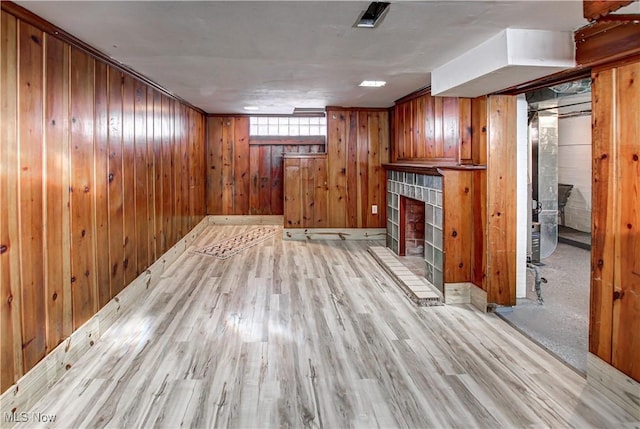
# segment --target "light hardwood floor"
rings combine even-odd
[[[137,308],[129,310],[29,413],[28,427],[35,427],[37,413],[56,416],[55,423],[41,426],[72,427],[222,427],[243,428],[266,427],[409,427],[413,428],[524,427],[639,427],[630,415],[586,385],[586,381],[496,317],[465,306],[418,307],[411,303],[365,250],[377,242],[343,241],[283,241],[277,236],[226,260],[186,252],[167,272],[164,278]],[[210,226],[193,245],[199,247],[246,230],[249,226]]]

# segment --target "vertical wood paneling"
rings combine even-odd
[[[389,138],[389,117],[387,111],[361,109],[354,110],[334,108],[329,111],[328,155],[327,159],[329,186],[329,216],[328,227],[384,228],[386,224],[386,195],[385,190],[386,178],[382,163],[389,162],[390,151]],[[378,205],[378,214],[372,214],[372,205]]]
[[[315,155],[309,154],[309,156],[286,156],[284,162],[284,187],[285,191],[284,218],[284,225],[288,228],[321,228],[326,226],[327,206],[327,192],[326,185],[327,171],[326,154]]]
[[[284,164],[284,185],[285,197],[284,226],[287,228],[297,228],[301,227],[302,223],[301,196],[302,188],[300,169],[300,159],[296,158],[286,158]]]
[[[125,284],[123,263],[124,259],[124,231],[123,160],[123,131],[122,127],[123,85],[123,77],[122,73],[110,67],[108,71],[109,85],[109,127],[108,131],[109,159],[108,165],[109,169],[108,181],[109,211],[109,258],[111,270],[110,297],[112,298],[123,289]]]
[[[0,34],[0,113],[2,119],[0,153],[0,163],[3,169],[0,179],[0,206],[6,209],[0,210],[0,285],[1,300],[0,305],[1,334],[0,338],[1,376],[1,388],[4,392],[13,382],[23,374],[21,323],[20,257],[18,200],[19,176],[19,149],[17,129],[18,125],[18,93],[16,89],[18,80],[18,43],[16,18],[1,11]]]
[[[467,98],[461,98],[458,100],[459,112],[459,133],[460,137],[459,154],[459,159],[461,164],[473,164],[472,153],[472,116],[471,99]]]
[[[207,213],[212,214],[223,214],[222,205],[223,182],[222,159],[223,132],[224,126],[224,119],[220,117],[210,117],[208,120],[207,134],[208,132],[207,143],[207,197],[208,204]],[[257,172],[257,168],[251,171]],[[254,160],[258,161],[257,156]]]
[[[71,49],[71,98],[70,102],[71,122],[71,235],[73,310],[73,325],[75,330],[97,312],[98,302],[94,265],[95,256],[93,194],[93,169],[94,79],[94,60],[76,48]]]
[[[357,141],[361,143],[357,145],[352,145],[357,152],[357,160],[352,165],[357,165],[357,174],[358,178],[357,185],[357,194],[358,198],[357,205],[357,226],[361,228],[363,224],[368,224],[369,209],[369,195],[372,190],[367,188],[369,181],[369,177],[370,157],[375,158],[372,153],[376,153],[375,149],[370,151],[369,146],[370,138],[373,138],[373,131],[369,125],[369,113],[362,111],[357,113],[358,117],[357,121],[358,129]],[[377,144],[377,139],[372,144]],[[374,184],[375,180],[370,180]]]
[[[488,110],[487,137],[488,145],[487,178],[487,286],[488,302],[504,305],[516,305],[515,289],[516,219],[515,158],[516,136],[516,96],[489,96],[488,101]]]
[[[148,208],[148,195],[149,193],[147,185],[148,176],[147,161],[148,154],[147,143],[147,90],[145,84],[135,81],[134,119],[135,125],[134,131],[135,159],[134,185],[135,195],[135,223],[136,227],[135,242],[136,259],[137,263],[136,270],[136,275],[138,275],[150,265],[149,253]]]
[[[96,243],[108,244],[110,239],[109,228],[109,144],[108,137],[109,133],[108,86],[108,66],[100,62],[95,62],[95,92],[94,96],[95,106],[94,147],[95,179],[94,191],[96,214]],[[111,276],[111,269],[109,255],[109,251],[96,252],[96,273],[99,307],[104,306],[111,298],[110,280]]]
[[[487,192],[486,185],[486,171],[479,170],[473,172],[472,194],[473,201],[472,202],[473,206],[472,210],[473,216],[473,240],[471,252],[472,264],[472,283],[486,291],[486,270],[487,254],[486,250],[487,246],[486,241],[486,196]]]
[[[448,170],[443,172],[444,178],[444,207],[452,209],[444,211],[444,231],[443,229],[445,248],[444,279],[445,283],[471,282],[471,259],[473,215],[472,208],[472,172]]]
[[[455,97],[434,97],[429,94],[425,94],[397,103],[393,110],[393,161],[404,160],[416,160],[426,162],[463,162],[470,163],[471,153],[471,133],[469,129],[471,110],[470,101],[461,101]]]
[[[162,152],[153,152],[162,149],[161,120],[155,121],[154,105],[159,118],[173,125],[169,128],[167,146],[170,180],[176,184],[167,204],[176,208],[168,212],[175,241],[188,231],[177,226],[183,213],[189,213],[189,221],[180,225],[193,225],[204,216],[204,115],[175,102],[162,118],[161,93],[126,75],[123,95],[123,74],[88,55],[2,11],[0,50],[0,114],[2,118],[0,154],[0,214],[1,346],[0,367],[3,392],[47,353],[88,319],[130,280],[154,261],[155,201],[163,209],[162,182],[163,176],[154,177],[155,171],[162,172]],[[189,170],[185,183],[188,205],[178,186],[185,169]],[[185,152],[190,159],[178,168],[174,165]],[[123,268],[126,259],[130,270],[125,280]]]
[[[261,146],[255,145],[250,145],[249,163],[250,183],[250,193],[249,197],[250,215],[259,215],[263,214],[260,205],[260,179],[259,175],[260,151]],[[208,194],[211,194],[211,190],[208,189]],[[209,213],[213,213],[210,210]]]
[[[136,183],[135,179],[136,169],[135,146],[134,142],[135,136],[135,80],[130,76],[125,74],[123,83],[122,110],[122,125],[123,137],[122,146],[123,150],[122,155],[123,167],[122,171],[123,195],[123,257],[122,264],[124,275],[124,281],[123,288],[137,277],[136,222]],[[144,188],[139,190],[144,193]]]
[[[614,293],[620,298],[614,299],[613,308],[612,352],[612,364],[621,371],[635,379],[640,381],[640,308],[640,62],[618,67],[614,88],[616,108],[615,115],[617,133],[618,183],[617,187],[618,211],[615,221],[615,234]]]
[[[163,253],[164,242],[163,221],[163,173],[162,150],[162,95],[157,91],[153,91],[154,137],[153,141],[154,177],[154,235],[155,251],[154,260],[159,258]]]
[[[233,189],[233,204],[234,206],[233,213],[237,215],[247,214],[249,211],[249,191],[250,183],[249,160],[249,137],[248,133],[249,127],[249,121],[248,117],[240,117],[235,119],[234,124],[234,140],[233,163],[234,184]]]
[[[147,219],[146,223],[147,229],[147,237],[149,260],[149,264],[156,260],[155,253],[155,171],[154,140],[154,90],[150,87],[146,87],[146,131],[147,141],[146,146],[147,150],[146,161],[147,204]]]
[[[474,165],[486,165],[487,147],[487,98],[483,96],[471,100],[471,157]]]
[[[345,113],[342,111],[328,111],[327,114],[328,137],[327,142],[328,185],[329,189],[328,200],[329,211],[328,226],[336,228],[345,228],[347,223],[347,145],[345,140],[347,127]]]
[[[314,180],[314,198],[313,211],[314,223],[313,227],[320,228],[327,227],[328,211],[329,210],[327,198],[328,198],[328,189],[327,185],[328,181],[327,172],[327,161],[326,156],[319,156],[313,159],[312,170]]]
[[[611,363],[614,278],[614,264],[611,255],[614,255],[614,214],[616,210],[616,184],[614,179],[616,158],[614,149],[615,138],[614,117],[612,114],[614,105],[616,70],[611,69],[593,74],[592,91],[592,147],[593,165],[592,170],[594,186],[592,188],[592,230],[590,316],[590,334],[589,345],[590,351],[598,356],[606,362]]]
[[[174,195],[172,183],[173,169],[172,162],[173,152],[172,148],[173,142],[171,113],[172,115],[172,100],[167,96],[162,94],[162,118],[161,122],[162,142],[161,160],[162,164],[162,217],[163,230],[162,243],[162,253],[166,252],[172,245],[173,229],[173,208],[172,199]]]
[[[352,208],[352,210],[347,210],[347,220],[346,226],[349,228],[358,228],[362,223],[362,219],[359,208],[362,207],[362,189],[359,182],[358,172],[359,172],[357,155],[359,147],[358,132],[358,111],[349,111],[344,113],[346,120],[346,159],[346,180],[347,185],[346,192],[346,203],[348,208]],[[366,146],[366,140],[363,145]]]
[[[190,181],[191,173],[190,168],[189,145],[189,134],[188,123],[189,119],[187,106],[181,105],[181,121],[180,125],[181,135],[181,161],[182,165],[181,172],[181,184],[182,204],[181,214],[182,218],[182,226],[180,236],[184,236],[191,230],[190,205]]]
[[[222,125],[222,187],[222,214],[233,214],[233,182],[234,178],[233,165],[234,137],[234,118],[227,118]]]
[[[283,197],[283,152],[284,150],[282,145],[273,145],[271,148],[271,195],[270,200],[271,214],[276,215],[283,214],[283,208],[284,204]],[[312,151],[317,152],[319,151],[316,147]]]
[[[21,266],[31,268],[22,272],[22,341],[24,365],[29,369],[46,354],[44,267],[43,229],[43,118],[43,33],[30,25],[19,23],[18,43],[19,55],[19,96],[18,113],[20,158],[19,197],[21,258]],[[32,121],[21,120],[28,117],[33,117]]]
[[[460,137],[459,137],[461,118],[460,117],[460,112],[457,98],[448,97],[442,99],[443,135],[443,151],[440,156],[446,159],[459,160],[460,142]]]
[[[69,170],[67,165],[69,148],[68,131],[69,79],[68,81],[69,50],[68,46],[55,38],[45,36],[46,44],[45,71],[45,137],[45,198],[46,209],[44,219],[56,219],[58,222],[47,222],[45,239],[46,267],[45,271],[47,312],[47,350],[51,350],[71,333],[70,306],[70,278],[69,207]]]
[[[259,183],[259,206],[263,213],[270,213],[271,211],[271,150],[270,146],[260,146],[259,155],[258,171]]]

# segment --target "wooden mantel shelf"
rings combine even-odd
[[[428,163],[419,163],[415,162],[411,163],[407,162],[396,162],[394,163],[383,163],[382,165],[386,170],[390,170],[422,174],[437,174],[439,170],[459,170],[464,171],[483,170],[487,169],[485,165],[461,165],[449,163],[448,164]]]

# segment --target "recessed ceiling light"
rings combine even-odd
[[[359,86],[364,87],[382,87],[386,85],[386,83],[385,81],[381,81],[363,80],[359,85]]]
[[[244,110],[251,111],[255,111],[259,110],[259,107],[257,106],[244,106]]]

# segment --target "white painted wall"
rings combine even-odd
[[[528,242],[528,236],[530,232],[528,225],[529,217],[528,200],[529,196],[528,192],[529,174],[528,170],[529,156],[529,146],[527,116],[528,104],[524,95],[519,95],[517,99],[517,137],[516,160],[517,165],[516,178],[516,235],[516,298],[522,298],[526,296],[526,261]]]
[[[565,209],[565,225],[581,231],[589,232],[591,228],[591,182],[592,178],[591,137],[591,115],[558,119],[558,183],[575,185],[573,189]]]

